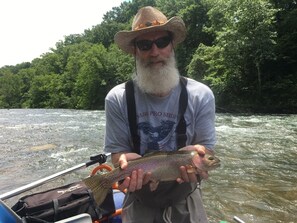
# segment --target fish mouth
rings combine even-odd
[[[215,162],[211,164],[210,163],[209,170],[212,170],[217,168],[221,166],[221,163],[219,162]]]
[[[212,166],[215,168],[222,166],[221,165],[219,162],[218,163],[214,163]]]

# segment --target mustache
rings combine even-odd
[[[162,56],[158,56],[158,58],[149,58],[144,61],[143,60],[139,61],[146,67],[147,67],[155,63],[163,63],[163,65],[166,65],[169,59],[169,58],[164,57]]]
[[[140,58],[136,58],[136,67],[135,74],[136,82],[141,90],[146,93],[156,94],[160,94],[167,93],[177,85],[179,81],[179,73],[176,67],[176,63],[174,55],[172,55],[168,58],[161,58],[165,59],[166,63],[164,66],[156,68],[153,66],[146,66]],[[151,58],[147,61],[150,63],[153,61],[158,61],[161,59],[160,58]]]

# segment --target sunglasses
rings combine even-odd
[[[140,40],[135,42],[136,47],[137,46],[139,50],[144,51],[149,51],[152,47],[154,43],[159,49],[161,49],[167,47],[172,40],[173,39],[169,36],[165,36],[163,37],[162,37],[152,41],[153,40]]]

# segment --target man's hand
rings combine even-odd
[[[208,173],[205,171],[201,171],[197,172],[197,170],[195,167],[187,166],[181,166],[180,169],[181,173],[181,177],[176,179],[178,183],[189,182],[193,182],[197,183],[199,179],[198,180],[197,174],[203,179],[207,179],[208,177]],[[214,153],[211,151],[206,149],[204,146],[200,145],[189,145],[179,150],[186,150],[193,151],[197,151],[197,152],[200,156],[204,156],[206,152],[209,153]]]
[[[149,182],[151,174],[150,173],[146,173],[141,169],[140,169],[132,171],[131,177],[126,177],[122,183],[118,186],[119,190],[123,191],[127,189],[128,191],[133,192],[142,188],[142,186]],[[129,160],[133,160],[142,157],[138,154],[134,153],[123,153],[121,154],[113,154],[113,155],[112,159],[114,164],[116,160],[118,160],[118,164],[121,169],[126,169],[128,166],[128,162]]]

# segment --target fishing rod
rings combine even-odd
[[[236,222],[241,223],[246,223],[238,217],[237,216],[233,216],[235,217],[233,218]]]
[[[104,154],[100,154],[95,156],[91,156],[89,161],[85,163],[82,163],[67,169],[51,175],[47,177],[41,179],[20,187],[13,190],[0,195],[0,199],[4,200],[13,197],[31,189],[35,188],[45,183],[55,179],[61,176],[63,176],[70,173],[80,169],[86,168],[92,165],[97,163],[101,164],[106,162],[107,158],[107,157],[111,155],[111,153],[108,153]]]

